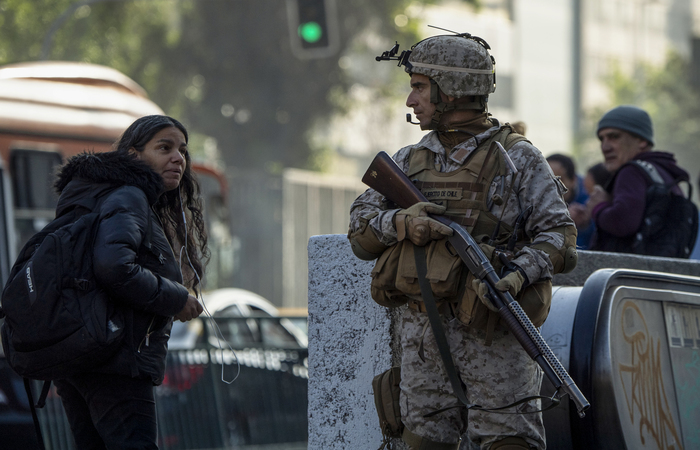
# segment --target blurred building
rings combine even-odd
[[[543,0],[482,0],[482,6],[478,11],[460,2],[449,2],[408,12],[410,17],[424,17],[423,23],[461,32],[466,31],[486,39],[496,59],[497,89],[490,99],[490,109],[496,117],[509,121],[521,120],[526,123],[529,137],[545,153],[571,150],[576,134],[583,129],[583,112],[608,106],[610,95],[606,81],[615,67],[629,75],[641,63],[657,66],[664,64],[670,49],[688,57],[692,56],[694,43],[700,32],[700,0],[569,0],[554,2]],[[437,34],[441,31],[425,27],[426,36]]]

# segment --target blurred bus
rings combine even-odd
[[[68,157],[87,150],[96,152],[109,151],[122,132],[137,118],[152,114],[163,114],[162,109],[149,99],[144,89],[131,79],[118,71],[108,67],[85,63],[50,61],[0,65],[0,157],[6,169],[14,224],[14,235],[11,239],[10,252],[11,261],[24,243],[54,217],[57,198],[53,186],[55,168]],[[212,289],[226,285],[232,270],[232,248],[226,204],[227,189],[225,176],[219,169],[195,161],[192,166],[202,185],[207,226],[209,231],[213,259],[207,269],[206,288]]]

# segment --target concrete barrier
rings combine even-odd
[[[311,237],[308,248],[309,274],[309,438],[308,449],[315,450],[375,449],[380,446],[381,440],[371,387],[372,377],[399,363],[401,356],[397,338],[394,334],[394,320],[401,311],[379,307],[370,297],[370,273],[374,263],[359,260],[354,256],[344,235],[323,235]],[[581,251],[576,269],[568,274],[555,275],[554,286],[582,286],[591,273],[601,268],[624,268],[700,276],[700,262],[666,258],[642,257],[634,255]]]

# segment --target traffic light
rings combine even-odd
[[[339,45],[337,17],[335,0],[287,0],[290,40],[293,53],[300,59],[305,59],[329,57],[338,51]]]

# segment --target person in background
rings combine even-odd
[[[168,339],[173,320],[189,321],[201,314],[203,307],[189,289],[197,289],[208,252],[198,184],[190,167],[187,131],[181,123],[167,116],[155,115],[140,118],[127,128],[111,152],[83,153],[71,158],[60,168],[55,186],[60,195],[57,210],[74,207],[87,198],[98,198],[99,223],[94,242],[93,253],[95,280],[107,291],[116,308],[124,309],[126,336],[115,356],[89,372],[54,381],[79,450],[157,450],[157,429],[154,386],[163,382]]]
[[[689,259],[700,260],[700,227],[699,229],[694,248]],[[698,178],[698,189],[700,189],[700,175]],[[700,219],[700,211],[699,213],[699,221]]]
[[[645,212],[665,209],[669,203],[667,196],[656,201],[646,195],[652,183],[649,173],[657,173],[664,185],[673,186],[670,194],[680,196],[684,195],[677,183],[690,180],[688,173],[678,166],[672,153],[653,150],[654,140],[652,121],[647,112],[635,106],[623,105],[606,112],[598,123],[597,131],[605,166],[612,178],[606,187],[595,186],[587,205],[597,228],[591,242],[591,250],[642,254],[655,256],[688,257],[690,250],[688,242],[696,237],[693,232],[686,236],[676,228],[680,221],[671,218],[672,210],[659,215],[661,233],[657,231],[652,239],[644,235]],[[692,218],[682,218],[686,221],[697,219],[694,212]]]
[[[564,200],[569,204],[574,203],[585,204],[588,198],[588,195],[583,186],[583,178],[577,174],[574,161],[568,156],[558,153],[550,155],[546,158],[555,176],[559,177],[567,189],[567,191],[564,196]]]
[[[585,176],[583,180],[583,185],[584,189],[589,196],[593,191],[596,185],[600,186],[604,188],[610,180],[611,176],[605,167],[604,163],[598,163],[588,168]]]
[[[590,221],[583,212],[586,208],[585,205],[588,198],[588,194],[584,188],[583,182],[583,178],[577,174],[574,161],[568,156],[559,153],[555,153],[546,158],[555,176],[559,177],[562,182],[567,189],[564,198],[569,209],[569,212],[576,225],[578,233],[577,238],[577,248],[586,250],[588,247],[593,231],[590,226]]]
[[[586,204],[572,203],[569,206],[569,211],[577,226],[579,234],[577,240],[577,244],[581,250],[587,250],[590,246],[590,241],[595,232],[595,224],[591,219],[590,212]],[[583,188],[588,196],[593,191],[596,185],[602,187],[606,186],[610,178],[610,175],[603,163],[598,163],[588,169],[586,175],[583,179]]]

